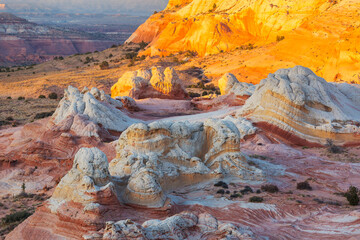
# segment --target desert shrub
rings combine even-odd
[[[136,52],[129,52],[125,54],[125,59],[133,59],[137,57],[138,53]]]
[[[188,93],[188,94],[191,98],[200,97],[200,94],[191,92]]]
[[[113,54],[109,54],[109,58],[112,58],[113,56]]]
[[[44,95],[39,95],[39,97],[37,98],[41,99],[45,99],[47,97]]]
[[[208,92],[206,91],[205,90],[202,94],[202,96],[204,96],[208,95]]]
[[[337,146],[333,143],[333,140],[329,139],[325,140],[327,141],[327,144],[326,144],[328,152],[336,154],[343,153],[344,151],[344,149],[342,148],[343,147]]]
[[[18,100],[25,100],[25,97],[20,96],[19,98],[18,96]]]
[[[8,117],[4,120],[9,121],[14,121],[13,117],[9,116],[11,117]]]
[[[228,189],[228,184],[222,181],[220,181],[214,184],[215,187],[222,187],[226,189]]]
[[[357,206],[359,203],[359,199],[358,194],[359,190],[354,186],[350,186],[348,190],[345,194],[345,196],[347,199],[350,205],[355,206]]]
[[[247,186],[245,186],[243,190],[240,190],[240,193],[244,195],[249,193],[253,193],[253,189],[251,187]]]
[[[135,65],[135,63],[134,59],[131,59],[129,65],[128,63],[128,67],[131,67]]]
[[[154,12],[153,14],[157,14],[159,12],[155,11]]]
[[[104,70],[109,68],[109,63],[107,61],[103,61],[99,66],[101,70]]]
[[[217,191],[217,194],[225,194],[225,190],[223,189],[221,189]]]
[[[48,97],[50,99],[57,99],[58,97],[58,95],[54,92],[53,92],[49,94]]]
[[[2,219],[2,223],[4,224],[8,224],[24,220],[30,216],[31,216],[31,213],[25,210],[17,212],[7,215],[3,218]]]
[[[37,113],[34,118],[35,119],[41,119],[52,116],[53,115],[54,111],[50,111],[52,112],[47,112]]]
[[[111,47],[111,48],[115,48],[119,46],[115,45],[114,43]]]
[[[243,45],[239,48],[242,50],[251,50],[255,48],[254,45],[255,44],[250,43],[247,45]]]
[[[148,44],[149,43],[147,43],[143,41],[140,43],[139,44],[141,50],[142,50],[146,48]]]
[[[250,198],[249,201],[255,203],[260,203],[264,201],[265,200],[261,197],[257,196],[254,196]]]
[[[10,96],[8,97],[6,98],[8,99],[12,99],[12,97]]]
[[[297,189],[302,190],[312,190],[312,188],[308,182],[306,181],[302,182],[297,183]]]
[[[285,37],[283,36],[277,36],[276,41],[279,42],[285,39]]]
[[[235,194],[231,194],[230,197],[231,198],[241,198],[242,196],[242,195],[238,193],[233,193]]]
[[[275,193],[279,192],[279,190],[277,186],[272,184],[265,184],[267,185],[262,185],[261,188],[262,191],[271,193]]]

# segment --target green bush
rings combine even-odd
[[[262,185],[261,188],[262,191],[271,193],[275,193],[279,192],[279,190],[277,186],[272,184],[265,184],[267,185]]]
[[[25,97],[20,96],[19,98],[18,96],[18,100],[25,100]]]
[[[57,99],[58,97],[59,96],[55,93],[53,92],[49,94],[48,97],[50,99]]]
[[[202,96],[204,96],[208,95],[208,92],[206,91],[205,90],[202,94]]]
[[[261,197],[257,196],[254,196],[250,198],[249,201],[255,203],[260,203],[264,201],[265,200]]]
[[[302,182],[297,183],[297,189],[302,190],[312,190],[312,188],[308,182],[306,181]]]
[[[10,96],[8,97],[6,98],[8,99],[12,99],[12,97]]]
[[[359,190],[355,187],[354,186],[350,186],[348,190],[345,194],[345,196],[347,199],[350,205],[355,206],[359,205],[359,199],[358,194]]]
[[[31,213],[25,210],[23,211],[15,212],[15,213],[7,215],[3,218],[2,219],[2,223],[4,224],[8,224],[16,222],[25,220],[27,218],[32,215]]]
[[[147,43],[143,41],[140,43],[139,42],[140,49],[143,50],[147,47],[148,43]]]
[[[35,119],[41,119],[52,116],[53,115],[54,111],[50,111],[52,112],[47,112],[37,113],[34,118]]]
[[[191,92],[189,92],[188,95],[192,98],[200,97],[200,94]]]
[[[101,70],[109,69],[109,63],[107,61],[103,61],[99,66]]]
[[[125,54],[125,59],[133,59],[137,57],[138,53],[134,52],[130,52]]]
[[[338,146],[336,146],[333,142],[333,140],[329,139],[327,139],[327,144],[326,144],[328,151],[328,152],[336,154],[343,153],[344,151],[344,149],[342,147]]]
[[[39,95],[39,97],[37,98],[41,99],[45,99],[47,97],[44,95]]]
[[[285,37],[283,36],[277,36],[276,40],[278,41],[276,42],[279,42],[285,39]]]

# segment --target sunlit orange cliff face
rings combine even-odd
[[[134,42],[152,42],[143,54],[152,56],[159,55],[165,56],[185,50],[196,51],[199,56],[207,56],[224,52],[233,52],[237,57],[237,61],[233,61],[224,69],[239,75],[257,76],[250,81],[258,82],[268,74],[280,68],[301,65],[311,68],[315,73],[323,77],[328,81],[342,81],[360,83],[360,1],[354,0],[309,0],[305,1],[287,0],[225,0],[190,0],[186,1],[170,0],[166,9],[150,17],[128,40]]]

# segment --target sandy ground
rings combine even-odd
[[[27,99],[23,100],[13,99],[8,99],[0,98],[0,129],[21,125],[37,120],[36,117],[37,114],[45,113],[49,113],[49,114],[55,110],[58,104],[59,100],[43,99]]]

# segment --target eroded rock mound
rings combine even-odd
[[[225,224],[220,222],[215,218],[209,214],[205,213],[199,214],[198,216],[190,212],[182,212],[166,219],[162,221],[160,220],[150,220],[145,222],[141,225],[134,222],[129,219],[116,222],[107,222],[102,240],[119,239],[142,239],[146,240],[165,239],[197,239],[201,237],[206,233],[207,238],[212,237],[218,239],[255,239],[253,234],[249,229],[238,227],[232,224]]]
[[[181,81],[173,68],[168,68],[164,69],[155,67],[150,70],[138,70],[133,72],[129,72],[125,73],[111,89],[111,94],[113,98],[125,96],[128,96],[135,99],[153,98],[170,99],[177,99],[182,100],[188,98],[188,95],[185,90],[181,85]]]
[[[103,152],[96,148],[81,148],[75,156],[72,169],[63,177],[54,192],[49,202],[49,207],[53,212],[57,212],[57,208],[59,208],[63,202],[75,202],[85,205],[85,210],[88,209],[100,208],[101,203],[106,203],[107,199],[112,197],[111,201],[116,201],[116,196],[113,183],[111,181],[111,177],[108,168],[109,164],[106,156]]]
[[[317,76],[308,68],[299,66],[289,69],[284,69],[278,70],[275,74],[271,74],[258,85],[254,93],[238,113],[238,115],[247,117],[261,125],[267,130],[271,130],[278,133],[289,140],[303,144],[305,140],[316,143],[326,144],[326,139],[333,139],[335,143],[339,144],[352,143],[359,143],[360,137],[360,110],[359,103],[360,89],[352,85],[346,84],[339,85],[326,82],[325,80]],[[306,139],[302,141],[298,138]]]
[[[239,82],[237,78],[232,74],[231,73],[227,73],[221,78],[220,79],[218,83],[220,89],[221,95],[235,94],[236,96],[240,96],[249,97],[252,95],[255,90],[256,86],[252,84],[247,83],[243,82]]]
[[[149,206],[160,206],[164,204],[165,200],[163,192],[183,184],[203,181],[208,178],[220,176],[233,175],[246,179],[262,179],[262,174],[260,170],[248,165],[246,159],[240,152],[240,143],[241,135],[236,125],[230,120],[209,119],[203,123],[199,122],[194,123],[184,122],[154,122],[147,125],[143,123],[135,124],[129,127],[120,137],[117,148],[117,157],[110,164],[110,171],[113,176],[122,179],[130,179],[123,197],[126,202]]]
[[[75,88],[70,86],[65,91],[64,97],[60,102],[52,118],[54,125],[63,130],[77,130],[78,135],[92,136],[93,135],[98,136],[97,131],[98,127],[100,126],[108,130],[120,132],[124,131],[128,126],[136,122],[136,120],[132,119],[120,110],[123,106],[122,102],[114,99],[104,93],[104,91],[100,91],[94,87],[90,91],[86,88],[81,92]],[[75,120],[81,118],[83,120],[79,126]]]

